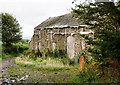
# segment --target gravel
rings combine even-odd
[[[12,79],[12,80],[9,78],[4,78],[3,75],[9,74],[7,72],[7,70],[10,68],[15,66],[19,66],[17,65],[12,62],[15,57],[11,58],[8,58],[4,60],[2,60],[2,67],[0,68],[2,68],[1,72],[2,76],[0,77],[0,84],[4,83],[5,82],[10,83],[14,83],[16,81]]]

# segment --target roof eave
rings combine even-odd
[[[42,30],[43,29],[56,29],[69,28],[78,28],[83,27],[81,28],[88,27],[90,26],[88,25],[79,25],[75,26],[57,26],[45,27],[33,28],[37,30],[38,29]]]

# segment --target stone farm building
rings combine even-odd
[[[93,34],[94,32],[86,28],[90,27],[86,25],[85,25],[81,22],[79,21],[78,23],[78,19],[74,17],[73,16],[71,13],[68,14],[56,17],[51,17],[46,20],[40,24],[36,27],[34,29],[34,33],[32,37],[30,42],[29,43],[29,49],[36,49],[43,50],[48,48],[52,50],[57,49],[59,49],[66,50],[67,54],[67,55],[69,58],[73,58],[75,57],[83,51],[81,50],[84,50],[86,46],[85,47],[86,43],[85,45],[85,39],[79,35],[83,34],[93,36]]]

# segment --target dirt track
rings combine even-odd
[[[16,57],[12,57],[14,58],[8,58],[4,60],[2,60],[1,70],[2,68],[1,73],[3,75],[7,74],[7,70],[12,67],[15,66],[19,66],[15,64],[11,61]],[[0,78],[0,84],[3,82],[10,82],[10,80],[5,78],[4,79],[2,75]]]
[[[9,68],[15,66],[19,66],[15,64],[11,61],[16,57],[12,57],[14,58],[8,58],[2,61],[2,69],[3,71],[9,69]]]

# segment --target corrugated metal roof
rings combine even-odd
[[[35,28],[35,29],[39,29],[50,28],[58,28],[71,27],[76,27],[80,26],[84,27],[87,25],[84,25],[82,21],[79,21],[78,23],[78,19],[74,17],[73,17],[72,13],[68,13],[70,14],[61,15],[63,16],[51,17],[49,18],[40,24],[36,27]]]

